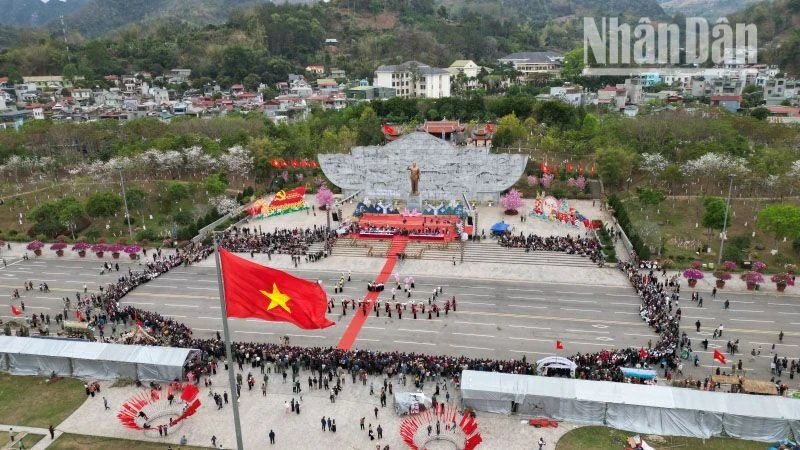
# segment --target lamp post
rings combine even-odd
[[[734,174],[729,174],[729,190],[727,198],[726,203],[724,218],[723,227],[722,231],[720,235],[720,248],[718,258],[718,266],[721,265],[724,243],[726,236],[727,221],[731,198],[732,188],[732,183],[734,178]]]
[[[131,240],[133,239],[132,234],[132,230],[126,195],[126,192],[124,182],[124,177],[122,172],[122,168],[118,168],[120,174],[123,198],[125,210],[125,216],[126,216],[129,233],[129,237]]]

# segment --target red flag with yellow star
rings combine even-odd
[[[227,316],[238,318],[259,318],[267,321],[290,322],[303,329],[321,329],[335,324],[326,318],[327,302],[325,291],[318,283],[297,278],[285,272],[261,265],[235,255],[223,249],[219,249],[219,254],[224,288]]]

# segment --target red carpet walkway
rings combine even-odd
[[[393,236],[392,243],[387,253],[387,259],[383,267],[374,282],[377,283],[385,283],[392,273],[397,260],[396,254],[403,252],[409,239],[405,236]],[[350,350],[366,320],[366,316],[361,312],[361,308],[357,308],[353,317],[349,325],[338,344],[338,349]],[[372,307],[375,301],[379,296],[381,292],[369,292],[364,298],[368,314],[372,311]]]

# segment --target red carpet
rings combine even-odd
[[[374,283],[385,283],[392,273],[397,260],[396,254],[403,252],[409,239],[404,236],[393,236],[391,247],[389,247],[387,259],[380,272],[375,279]],[[353,309],[354,315],[351,321],[337,346],[339,349],[348,350],[351,348],[357,337],[367,318],[362,312],[362,308]],[[368,292],[363,301],[366,302],[366,307],[368,314],[372,313],[372,307],[375,301],[379,296],[381,292]]]

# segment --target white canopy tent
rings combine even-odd
[[[800,432],[800,401],[781,397],[699,391],[691,389],[646,385],[470,371],[463,371],[461,380],[462,396],[465,405],[480,410],[508,414],[516,407],[522,416],[542,416],[579,423],[602,424],[632,432],[705,438],[720,435],[723,430],[729,435],[746,439],[769,442],[788,438],[791,431]]]
[[[185,364],[199,354],[199,350],[167,347],[112,344],[74,340],[4,336],[0,336],[0,369],[15,375],[38,375],[45,376],[54,373],[60,376],[71,376],[96,379],[137,378],[142,381],[166,381],[176,379],[183,379]]]

